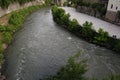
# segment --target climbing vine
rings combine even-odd
[[[21,5],[27,2],[34,1],[36,0],[0,0],[0,6],[3,8],[8,8],[9,5],[16,2],[20,3]]]

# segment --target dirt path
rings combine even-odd
[[[6,14],[8,15],[5,15],[1,17],[0,18],[0,25],[8,25],[8,21],[10,16],[10,14]]]

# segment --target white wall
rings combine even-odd
[[[108,11],[112,11],[117,12],[119,9],[120,11],[120,0],[109,0],[107,9]],[[113,4],[113,7],[111,9],[111,5]],[[115,8],[118,7],[118,9]]]

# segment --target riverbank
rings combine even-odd
[[[4,54],[3,54],[5,50],[8,46],[10,43],[11,45],[11,42],[15,39],[13,37],[14,33],[20,29],[21,29],[23,23],[25,18],[31,13],[34,11],[35,11],[46,6],[45,4],[41,4],[43,5],[38,5],[32,6],[22,9],[15,11],[13,11],[13,12],[6,15],[0,18],[0,25],[1,23],[0,28],[0,65],[2,66],[3,65],[5,60],[4,59]],[[4,77],[5,79],[4,75],[2,78],[1,76],[0,80],[3,80],[3,78]],[[1,75],[3,75],[2,72]],[[1,66],[1,68],[0,71],[2,68]]]
[[[110,37],[109,33],[105,31],[101,28],[97,29],[99,30],[97,32],[93,27],[93,23],[91,22],[86,21],[83,25],[80,25],[77,20],[73,18],[71,21],[69,12],[67,15],[66,12],[64,9],[60,8],[57,8],[56,6],[52,8],[53,17],[54,21],[60,25],[61,25],[65,28],[79,36],[85,40],[89,42],[100,46],[105,47],[118,53],[120,53],[120,40],[115,38],[117,37],[116,36],[112,37]]]
[[[114,35],[116,35],[116,39],[117,37],[119,40],[120,36],[120,27],[111,23],[107,22],[95,17],[87,15],[87,14],[82,13],[75,11],[77,10],[71,7],[61,7],[67,12],[65,13],[70,13],[71,17],[70,15],[70,19],[75,19],[73,18],[77,19],[78,23],[82,26],[82,24],[86,21],[92,22],[93,24],[94,29],[97,31],[100,29],[98,28],[101,28],[108,32],[110,33],[108,34],[112,37]]]

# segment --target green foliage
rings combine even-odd
[[[12,12],[12,13],[9,19],[9,23],[11,27],[8,27],[8,30],[12,30],[12,32],[14,32],[19,29],[20,29],[26,16],[33,11],[38,9],[42,7],[38,5],[39,6],[31,6],[27,8],[17,11]],[[44,6],[44,5],[43,4],[43,6]]]
[[[85,37],[87,39],[91,39],[94,35],[94,31],[92,22],[90,22],[86,21],[83,25],[82,32],[83,37]]]
[[[109,36],[108,32],[104,31],[101,27],[98,31],[98,35],[97,35],[94,37],[95,41],[93,42],[97,43],[101,43],[109,41],[108,40],[108,36]]]
[[[70,17],[66,15],[65,15],[65,11],[63,9],[57,7],[57,6],[54,6],[52,8],[53,19],[59,24],[63,25],[65,23],[62,20],[66,21],[67,20],[67,17]],[[64,15],[65,15],[65,16]],[[65,20],[64,20],[65,19]]]
[[[70,14],[63,14],[65,15],[61,16],[61,21],[63,22],[60,22],[64,25],[65,25],[69,26],[70,20],[69,21]]]
[[[87,70],[87,63],[86,65],[87,59],[82,60],[77,62],[76,59],[77,58],[79,58],[80,54],[79,52],[78,54],[69,58],[68,63],[65,67],[62,67],[58,73],[58,78],[60,78],[60,80],[81,80],[85,78],[83,76]]]
[[[39,5],[41,6],[38,5],[36,6],[31,6],[27,8],[17,11],[12,12],[10,17],[9,20],[9,25],[8,26],[4,26],[0,25],[0,31],[2,34],[2,38],[0,42],[0,65],[2,63],[3,59],[3,54],[2,54],[4,50],[2,44],[5,43],[10,44],[13,38],[13,36],[12,36],[15,31],[19,30],[22,26],[24,20],[26,16],[32,12],[33,11],[41,8],[45,6],[46,5]],[[25,1],[29,1],[31,0],[27,0]]]
[[[120,52],[120,40],[117,40],[115,45],[114,46],[114,50],[118,52]]]
[[[36,0],[0,0],[0,6],[3,8],[8,8],[9,5],[15,2],[17,2],[21,4],[23,4],[27,2],[34,1]]]
[[[46,5],[47,4],[51,4],[52,1],[50,0],[45,0]]]
[[[0,43],[0,64],[1,64],[3,60],[3,56],[2,52],[4,51],[1,40]]]
[[[0,0],[0,6],[3,8],[7,8],[12,2],[13,4],[13,0]]]
[[[3,32],[3,42],[9,44],[11,43],[12,39],[13,39],[12,34],[11,32]]]
[[[117,52],[120,52],[120,41],[116,41],[118,40],[111,37],[110,38],[108,32],[104,31],[103,29],[99,29],[99,30],[97,33],[93,28],[93,24],[90,22],[86,21],[83,25],[83,27],[81,27],[78,23],[76,19],[71,20],[69,17],[71,16],[69,14],[65,14],[65,11],[63,9],[59,8],[56,6],[55,5],[52,9],[52,13],[54,21],[59,24],[62,25],[69,30],[80,36],[83,36],[81,37],[88,41],[99,45],[102,46],[109,48]]]
[[[3,48],[1,40],[0,42],[0,55],[2,53],[4,49]]]
[[[6,31],[7,28],[4,26],[0,25],[0,32]]]
[[[90,5],[90,3],[88,2],[84,1],[81,3],[82,5],[83,6],[89,7]]]
[[[81,56],[81,52],[79,52],[79,53],[69,58],[68,61],[67,65],[63,67],[58,71],[57,75],[52,77],[52,76],[44,80],[83,80],[87,79],[83,76],[87,70],[87,61],[89,60],[85,59],[81,60],[78,58]]]
[[[106,14],[106,11],[107,9],[103,7],[101,9],[101,17]]]
[[[17,25],[19,26],[24,22],[22,22],[24,18],[24,17],[21,13],[20,15],[20,11],[19,13],[15,11],[16,12],[13,12],[9,20],[9,23],[13,25]]]
[[[79,24],[77,20],[75,19],[74,19],[70,22],[69,27],[69,29],[73,31],[78,31],[79,29]]]

